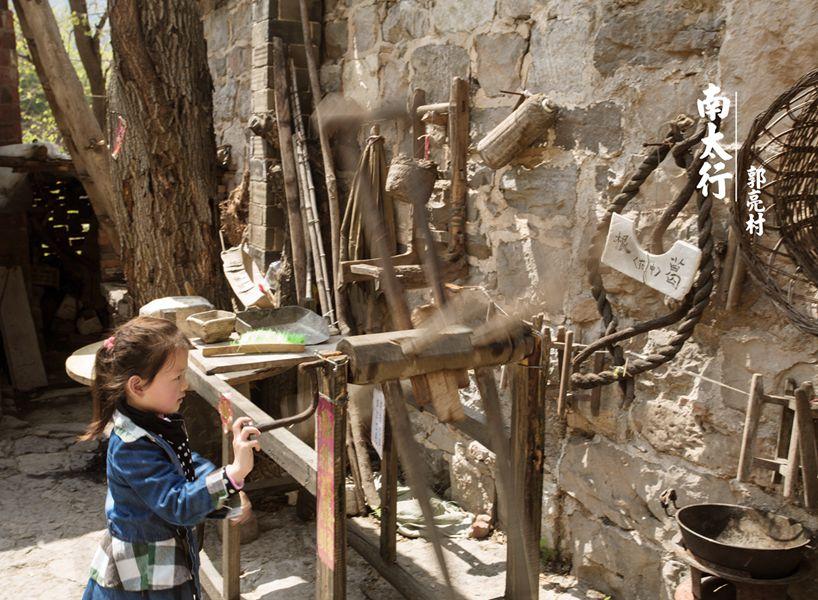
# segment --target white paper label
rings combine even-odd
[[[668,251],[660,255],[651,254],[641,248],[634,232],[634,221],[614,212],[607,236],[605,248],[601,259],[602,263],[635,279],[677,300],[681,300],[692,287],[701,258],[701,250],[689,242],[677,240]]]
[[[383,459],[384,432],[385,424],[385,400],[383,392],[380,386],[375,386],[373,390],[372,405],[372,414],[371,441],[379,456]]]

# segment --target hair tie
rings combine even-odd
[[[115,340],[115,335],[111,335],[110,337],[106,339],[103,343],[103,347],[108,351],[112,351],[114,346]]]

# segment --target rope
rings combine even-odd
[[[586,262],[592,292],[605,327],[605,334],[578,354],[572,362],[575,369],[598,349],[606,347],[613,358],[614,369],[595,373],[572,373],[571,382],[575,387],[586,389],[623,381],[635,375],[655,368],[673,359],[690,336],[708,304],[713,287],[714,266],[711,211],[712,199],[699,193],[697,197],[698,213],[697,225],[699,234],[698,245],[703,255],[696,281],[679,308],[665,316],[629,327],[621,332],[617,331],[618,319],[612,308],[599,271],[600,261],[612,214],[621,212],[636,195],[641,185],[675,147],[674,158],[677,164],[687,165],[688,183],[665,213],[675,215],[686,205],[695,190],[697,174],[704,161],[701,156],[689,162],[684,155],[704,135],[706,128],[687,139],[682,139],[681,130],[690,123],[688,117],[680,116],[672,125],[664,141],[642,161],[635,173],[612,202],[594,234]],[[676,323],[680,318],[681,322],[675,336],[666,344],[645,357],[639,356],[629,363],[627,370],[620,368],[624,363],[624,351],[619,342],[654,329]]]

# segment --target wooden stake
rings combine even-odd
[[[468,86],[467,81],[456,76],[452,81],[450,94],[449,137],[451,175],[450,200],[450,213],[448,254],[453,257],[462,257],[465,252],[465,211],[467,188],[466,166],[469,142],[469,119]]]
[[[412,120],[411,130],[413,151],[414,159],[425,159],[425,140],[423,137],[425,133],[425,126],[417,109],[426,102],[426,92],[420,88],[413,91],[410,103],[410,109],[409,113]]]
[[[397,511],[397,494],[398,474],[397,451],[393,435],[392,428],[387,409],[387,418],[384,422],[383,443],[383,450],[381,460],[381,515],[380,554],[381,558],[388,563],[394,563],[396,559]]]
[[[567,410],[567,396],[570,389],[570,383],[572,356],[573,340],[573,330],[566,330],[564,333],[564,343],[563,347],[560,377],[559,392],[557,400],[557,411],[560,418],[565,418]]]

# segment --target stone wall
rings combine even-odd
[[[570,325],[582,342],[597,338],[601,330],[586,280],[584,253],[602,212],[638,162],[643,142],[660,142],[668,122],[680,113],[693,114],[702,91],[711,81],[738,98],[738,138],[741,142],[756,114],[815,64],[818,53],[818,25],[811,1],[623,0],[610,2],[579,0],[429,0],[377,1],[327,0],[324,6],[323,89],[368,108],[391,104],[404,106],[412,88],[426,89],[430,103],[447,100],[451,76],[467,77],[471,84],[471,140],[474,144],[510,111],[517,99],[500,90],[546,92],[562,109],[548,139],[496,173],[484,167],[475,153],[469,161],[468,223],[469,283],[483,285],[502,306],[545,311],[553,324]],[[818,519],[757,486],[734,481],[747,395],[730,389],[747,390],[752,373],[764,373],[766,389],[780,394],[787,378],[815,379],[818,345],[778,314],[758,286],[747,281],[739,311],[726,312],[723,297],[714,297],[695,334],[672,364],[637,379],[634,402],[624,406],[617,388],[604,390],[600,415],[593,417],[583,406],[571,417],[564,437],[557,423],[550,422],[543,529],[544,544],[570,561],[577,576],[623,600],[669,598],[685,569],[670,551],[676,529],[659,507],[657,495],[668,486],[678,489],[681,504],[703,501],[748,503],[786,513],[818,528]],[[239,97],[249,69],[235,70],[224,63],[241,47],[248,2],[237,1],[217,9],[229,25],[208,24],[205,31],[233,48],[223,54],[210,50],[216,88],[217,136],[238,140],[247,107]],[[480,478],[493,464],[481,451],[424,415],[415,415],[421,438],[436,461],[466,482]],[[662,296],[620,275],[604,272],[605,282],[623,324],[668,312]],[[658,170],[625,214],[637,218],[640,231],[646,234],[683,182],[680,169],[667,163]],[[387,122],[381,126],[392,154],[411,151],[406,125]],[[688,208],[673,225],[664,239],[695,239],[695,214]],[[723,254],[728,224],[727,204],[716,202],[714,224],[719,252]],[[640,353],[668,338],[664,330],[640,339],[630,348]],[[793,598],[815,597],[816,577],[797,590]],[[774,414],[766,414],[762,435],[771,440]],[[690,374],[702,373],[731,387],[716,386]],[[734,138],[732,115],[724,130],[727,141]],[[466,500],[480,504],[485,496]]]

